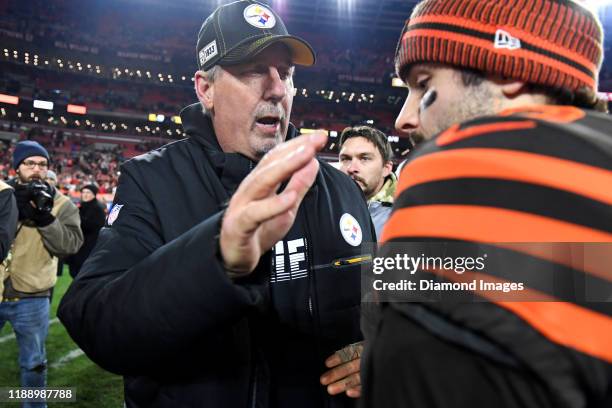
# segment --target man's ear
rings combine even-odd
[[[498,82],[499,88],[504,95],[508,98],[512,98],[518,95],[523,91],[524,91],[527,85],[525,82],[513,80],[503,80]]]
[[[387,161],[383,167],[383,177],[387,178],[386,177],[392,172],[393,164],[391,161]]]
[[[200,70],[195,73],[195,88],[196,94],[199,100],[207,111],[212,111],[214,107],[214,83],[209,80],[206,75],[203,71]]]

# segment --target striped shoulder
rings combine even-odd
[[[438,135],[430,146],[424,146],[416,156],[445,150],[473,148],[502,149],[548,156],[612,170],[612,118],[608,115],[581,110],[570,106],[539,106],[528,109],[509,110],[497,116],[484,117],[455,125]]]
[[[396,195],[396,204],[390,223],[393,227],[386,229],[384,239],[402,236],[425,236],[452,239],[484,241],[566,241],[591,242],[612,241],[612,191],[607,186],[612,185],[612,137],[605,132],[610,132],[612,121],[603,116],[570,108],[560,112],[512,112],[506,115],[483,118],[454,126],[416,151],[414,157],[403,167]]]

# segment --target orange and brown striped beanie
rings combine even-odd
[[[589,10],[571,0],[424,0],[416,6],[401,35],[396,52],[396,70],[401,79],[407,73],[406,69],[417,63],[437,63],[476,70],[545,87],[566,88],[573,91],[585,87],[596,91],[598,74],[603,58],[602,30],[600,22]]]

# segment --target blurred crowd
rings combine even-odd
[[[66,137],[61,135],[62,131],[54,132],[54,139],[50,142],[43,137],[41,132],[34,131],[22,136],[22,140],[35,140],[46,146],[51,158],[50,169],[56,174],[57,186],[61,192],[76,200],[82,187],[88,185],[97,185],[99,197],[103,199],[110,199],[114,194],[119,176],[119,165],[123,162],[124,157],[120,146],[110,149],[102,149],[96,148],[92,145],[83,145],[78,142],[74,143],[70,141]],[[12,157],[15,143],[3,140],[0,144],[0,178],[4,180],[13,178],[16,174],[12,164]]]

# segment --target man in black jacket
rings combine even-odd
[[[11,187],[0,179],[0,262],[4,261],[8,253],[14,238],[16,229],[18,214],[15,198]]]
[[[288,34],[279,16],[265,6],[249,1],[241,1],[220,7],[204,22],[198,37],[198,65],[194,81],[199,103],[186,107],[180,114],[188,139],[177,141],[124,164],[114,203],[95,248],[60,305],[59,316],[73,338],[94,361],[110,371],[124,375],[126,404],[132,407],[346,407],[355,404],[349,397],[359,395],[358,353],[332,353],[359,340],[360,263],[368,259],[361,245],[376,240],[365,202],[359,187],[342,173],[314,157],[326,143],[325,135],[298,136],[289,121],[292,103],[294,64],[313,65],[315,57],[309,44]],[[330,393],[318,381],[327,366],[337,366],[323,377]]]
[[[100,229],[104,226],[106,217],[104,204],[97,200],[98,187],[94,184],[88,184],[81,187],[81,198],[79,206],[79,213],[81,221],[81,227],[84,238],[84,242],[78,252],[66,259],[69,269],[70,275],[74,278],[77,276],[83,264],[95,246]]]

